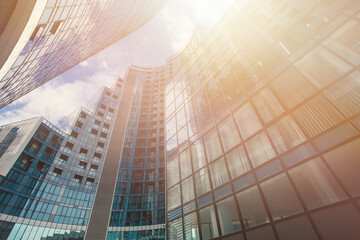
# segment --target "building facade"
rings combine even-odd
[[[224,18],[216,25],[187,59],[166,85],[165,95],[166,115],[166,217],[167,239],[327,239],[359,239],[360,209],[360,190],[359,185],[360,157],[360,75],[359,70],[360,56],[359,45],[360,41],[359,2],[355,1],[236,1]]]
[[[105,48],[136,30],[151,19],[163,5],[164,0],[129,1],[125,0],[107,1],[85,1],[23,0],[11,1],[5,0],[0,2],[0,108],[1,108],[71,68]]]
[[[108,142],[118,106],[122,93],[123,80],[119,78],[114,88],[104,88],[93,111],[82,107],[74,112],[70,117],[61,122],[61,128],[57,127],[41,117],[3,126],[0,132],[0,162],[1,166],[0,185],[0,239],[83,239],[89,219],[99,179]]]

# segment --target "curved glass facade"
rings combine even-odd
[[[20,23],[15,23],[10,18],[8,27],[0,36],[0,42],[13,51],[6,53],[4,48],[0,53],[4,56],[0,56],[0,108],[1,108],[74,66],[134,31],[151,19],[163,5],[164,0],[126,1],[122,0],[88,1],[70,1],[42,0],[34,3],[34,8],[29,15],[29,19],[22,20],[27,22],[23,29],[19,29]],[[30,0],[28,2],[19,0],[12,17],[20,19],[21,11],[30,11]],[[9,43],[9,39],[14,39],[13,33],[22,30],[18,33],[19,39]],[[4,44],[12,44],[8,46]]]
[[[357,239],[359,235],[360,212],[359,203],[359,174],[360,115],[359,50],[356,46],[360,43],[358,14],[360,6],[357,1],[237,1],[226,15],[202,41],[166,85],[166,193],[167,239]]]
[[[11,159],[15,159],[14,163],[9,169],[8,173],[1,176],[0,189],[1,201],[0,227],[1,239],[83,239],[87,225],[102,167],[103,161],[116,112],[121,94],[123,80],[119,79],[114,89],[104,88],[93,112],[83,107],[74,112],[71,117],[61,122],[61,130],[42,118],[38,118],[3,126],[0,133],[1,145],[0,152],[5,159],[0,159],[0,164],[4,161],[8,163]]]

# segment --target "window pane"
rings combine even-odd
[[[195,240],[199,239],[199,234],[197,217],[196,212],[189,214],[184,217],[184,223],[185,235],[185,239],[190,240]]]
[[[210,187],[208,173],[206,168],[203,168],[198,172],[194,174],[194,178],[196,190],[196,196],[199,196],[209,191],[210,191]]]
[[[326,86],[333,81],[337,79],[345,73],[351,70],[351,66],[350,66],[339,58],[322,47],[318,47],[302,58],[299,62],[295,64],[299,71],[303,73],[317,88],[322,88]]]
[[[176,156],[174,159],[170,160],[167,164],[167,182],[168,188],[169,188],[179,182],[179,171],[178,160]]]
[[[222,158],[209,165],[211,176],[212,183],[214,188],[215,188],[229,181],[228,175],[226,171],[226,167],[225,165],[224,158]]]
[[[284,110],[275,97],[269,89],[262,89],[257,95],[253,97],[253,100],[254,104],[262,118],[265,123],[269,122],[270,121],[275,117],[281,114]]]
[[[215,213],[214,208],[213,206],[209,206],[199,211],[199,215],[201,224],[202,236],[203,240],[207,240],[218,236],[218,231],[217,226]]]
[[[197,139],[191,146],[191,151],[192,159],[193,163],[194,171],[205,166],[206,162],[205,160],[203,147],[201,141],[201,139]]]
[[[230,197],[226,199],[221,201],[216,204],[222,233],[223,235],[237,231],[240,231],[241,229],[240,221],[237,213],[235,203],[233,197]]]
[[[336,111],[324,97],[320,95],[311,100],[304,105],[295,110],[293,114],[294,118],[298,121],[302,128],[309,137],[313,137],[330,128],[343,120],[342,116]]]
[[[281,75],[271,84],[272,88],[284,105],[291,109],[297,105],[305,100],[316,92],[315,88],[305,77],[294,68],[293,67]]]
[[[204,143],[206,151],[208,161],[210,162],[218,157],[222,154],[222,152],[219,140],[217,133],[215,129],[213,129],[205,135],[204,136]]]
[[[258,166],[271,159],[275,157],[275,153],[267,137],[264,132],[262,132],[256,136],[245,143],[245,145],[248,150],[249,155],[252,163],[254,167]]]
[[[234,113],[234,116],[238,126],[243,139],[245,139],[252,135],[256,132],[262,127],[253,109],[249,103],[247,103],[244,105]]]
[[[183,235],[182,220],[180,217],[179,219],[177,219],[168,223],[168,239],[170,240],[174,240],[183,239]]]
[[[318,158],[307,162],[289,171],[292,178],[304,201],[307,207],[311,209],[319,207],[340,201],[346,199],[346,195],[338,184],[325,165],[319,158]]]
[[[299,213],[303,211],[302,207],[291,185],[285,174],[280,174],[282,175],[277,176],[266,181],[260,184],[263,190],[264,195],[266,199],[270,212],[274,220],[280,219],[289,216]]]
[[[354,141],[338,148],[324,155],[325,160],[329,163],[330,166],[342,183],[352,196],[360,196],[360,163],[359,159],[360,153],[360,138]]]
[[[183,203],[190,201],[195,198],[194,190],[193,181],[192,177],[190,177],[182,181],[182,187],[181,185],[182,193]]]
[[[183,179],[190,175],[192,172],[191,161],[190,152],[190,148],[187,148],[186,150],[179,154],[180,163],[181,179]]]
[[[176,185],[172,188],[168,190],[167,199],[167,206],[168,210],[172,210],[181,205],[180,190],[180,184]]]
[[[244,147],[242,146],[240,146],[238,147],[226,155],[226,157],[228,164],[230,173],[232,178],[235,178],[250,170],[249,164],[246,156],[244,151]]]
[[[236,145],[240,143],[240,139],[238,134],[236,130],[235,124],[232,118],[231,117],[219,124],[219,132],[223,146],[225,151],[227,151]]]
[[[360,72],[356,71],[348,76],[343,80],[333,85],[325,90],[325,94],[339,109],[341,111],[348,117],[354,116],[356,114],[360,112]]]
[[[236,195],[239,205],[243,220],[245,227],[250,227],[265,223],[269,221],[263,202],[258,190],[257,186],[255,186],[250,188],[243,191]]]
[[[268,128],[268,132],[277,150],[280,154],[298,145],[306,140],[305,136],[302,133],[300,129],[295,122],[290,116],[286,116],[279,121],[275,123],[275,124]]]

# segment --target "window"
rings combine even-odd
[[[191,160],[190,153],[190,148],[187,148],[186,150],[181,153],[180,153],[179,157],[180,163],[181,179],[183,179],[189,176],[192,172]]]
[[[168,210],[171,210],[176,208],[180,206],[181,204],[180,186],[179,183],[172,188],[168,190],[167,197],[167,206]]]
[[[306,205],[308,209],[312,209],[316,208],[333,203],[343,200],[347,198],[345,194],[325,165],[320,158],[316,158],[318,159],[311,160],[297,167],[290,170],[289,172]]]
[[[290,116],[286,116],[280,120],[270,127],[268,128],[268,132],[277,150],[280,154],[290,149],[291,149],[305,141],[306,139],[302,132],[295,122]]]
[[[181,182],[183,183],[181,185],[182,195],[183,204],[188,202],[194,199],[195,197],[193,181],[192,177],[190,177]]]
[[[69,157],[70,156],[64,155],[66,154],[62,154],[61,153],[60,158],[62,161],[67,161]]]
[[[202,232],[202,239],[204,240],[208,240],[215,237],[218,237],[218,232],[216,220],[215,211],[213,206],[209,206],[209,207],[204,208],[199,211],[200,224]]]
[[[299,61],[295,65],[318,89],[322,88],[326,86],[350,70],[351,70],[351,66],[346,63],[323,47],[317,47]]]
[[[274,151],[267,137],[264,132],[262,132],[251,139],[245,143],[245,145],[248,151],[252,164],[256,167],[275,157],[276,156]]]
[[[87,165],[87,163],[82,161],[80,161],[79,164],[79,168],[86,169]]]
[[[280,219],[289,216],[302,212],[304,211],[289,181],[285,174],[281,174],[274,177],[260,184],[262,189],[271,214],[274,220]]]
[[[84,148],[81,148],[79,152],[81,154],[82,154],[86,155],[88,152],[88,150]]]
[[[171,160],[167,163],[167,184],[168,188],[179,182],[179,169],[178,160],[177,156]]]
[[[101,142],[98,142],[97,146],[101,148],[105,148],[104,147],[105,144]]]
[[[95,129],[91,129],[91,132],[89,132],[93,135],[97,135],[98,133],[99,132]]]
[[[226,199],[221,201],[216,204],[222,233],[223,235],[237,231],[241,231],[241,226],[239,218],[236,209],[237,209],[234,201],[233,197],[230,197]]]
[[[217,134],[216,129],[212,129],[212,130],[205,134],[204,137],[204,143],[206,151],[208,161],[211,162],[222,154],[222,152],[218,135]]]
[[[212,183],[214,188],[215,188],[229,181],[228,175],[226,171],[226,167],[225,165],[224,158],[222,158],[210,164],[209,166],[211,177]]]
[[[193,162],[193,165],[194,171],[198,170],[198,169],[203,167],[206,164],[204,151],[203,148],[201,139],[197,139],[191,146],[190,145],[192,158]]]
[[[308,102],[304,105],[295,110],[293,114],[294,117],[302,127],[305,133],[310,137],[315,136],[328,129],[332,127],[343,120],[343,118],[331,105],[324,97],[320,95],[314,98]]]
[[[257,186],[255,186],[250,188],[243,191],[236,195],[239,205],[245,228],[247,228],[251,227],[265,223],[269,221],[269,218],[267,214],[265,209],[264,204],[258,190]]]
[[[185,238],[187,240],[193,240],[201,238],[199,236],[198,224],[196,212],[189,214],[184,216],[184,220]]]
[[[235,149],[226,155],[227,162],[229,167],[230,174],[232,178],[235,178],[241,175],[250,170],[250,166],[249,165],[248,160],[245,154],[244,147],[240,146]]]
[[[241,135],[245,140],[256,132],[261,129],[261,125],[253,109],[249,103],[244,104],[244,105],[234,112],[234,116],[237,124],[239,128]]]
[[[253,102],[259,113],[264,122],[267,123],[271,121],[274,118],[281,114],[284,110],[280,104],[270,90],[265,88],[252,98]]]
[[[77,175],[75,175],[73,181],[77,183],[81,183],[83,178],[83,176]]]
[[[67,142],[65,146],[65,148],[67,148],[71,150],[73,149],[74,144],[70,142]]]
[[[53,175],[56,177],[60,177],[63,171],[64,170],[58,169],[60,168],[55,168],[53,171]]]
[[[291,109],[297,105],[305,100],[316,92],[315,88],[302,74],[298,72],[295,68],[291,67],[290,69],[281,75],[271,84],[272,88],[284,105],[289,109]]]
[[[336,83],[327,89],[325,90],[325,94],[333,104],[337,106],[339,110],[343,112],[347,117],[351,117],[360,112],[360,84],[358,80],[360,78],[360,74],[359,70],[354,72],[341,81]]]
[[[325,160],[327,161],[331,168],[342,183],[350,194],[350,195],[355,197],[360,195],[360,184],[359,186],[360,178],[360,163],[359,159],[360,153],[360,139],[351,142],[347,144],[325,154],[324,155]]]
[[[206,168],[204,168],[194,174],[194,178],[196,191],[196,196],[200,196],[209,191],[210,191],[210,186],[208,172]]]
[[[240,143],[240,139],[236,129],[235,123],[231,117],[230,117],[226,119],[226,120],[221,123],[220,123],[218,128],[222,143],[225,151],[227,151],[236,145]]]

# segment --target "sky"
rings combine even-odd
[[[0,110],[0,126],[6,124],[38,116],[43,116],[54,124],[81,106],[86,106],[101,90],[103,86],[111,87],[117,77],[124,77],[127,69],[131,65],[150,67],[160,66],[165,63],[166,58],[171,56],[182,48],[190,38],[194,30],[195,25],[214,26],[227,11],[235,0],[167,0],[164,6],[154,18],[136,31],[59,76]]]

